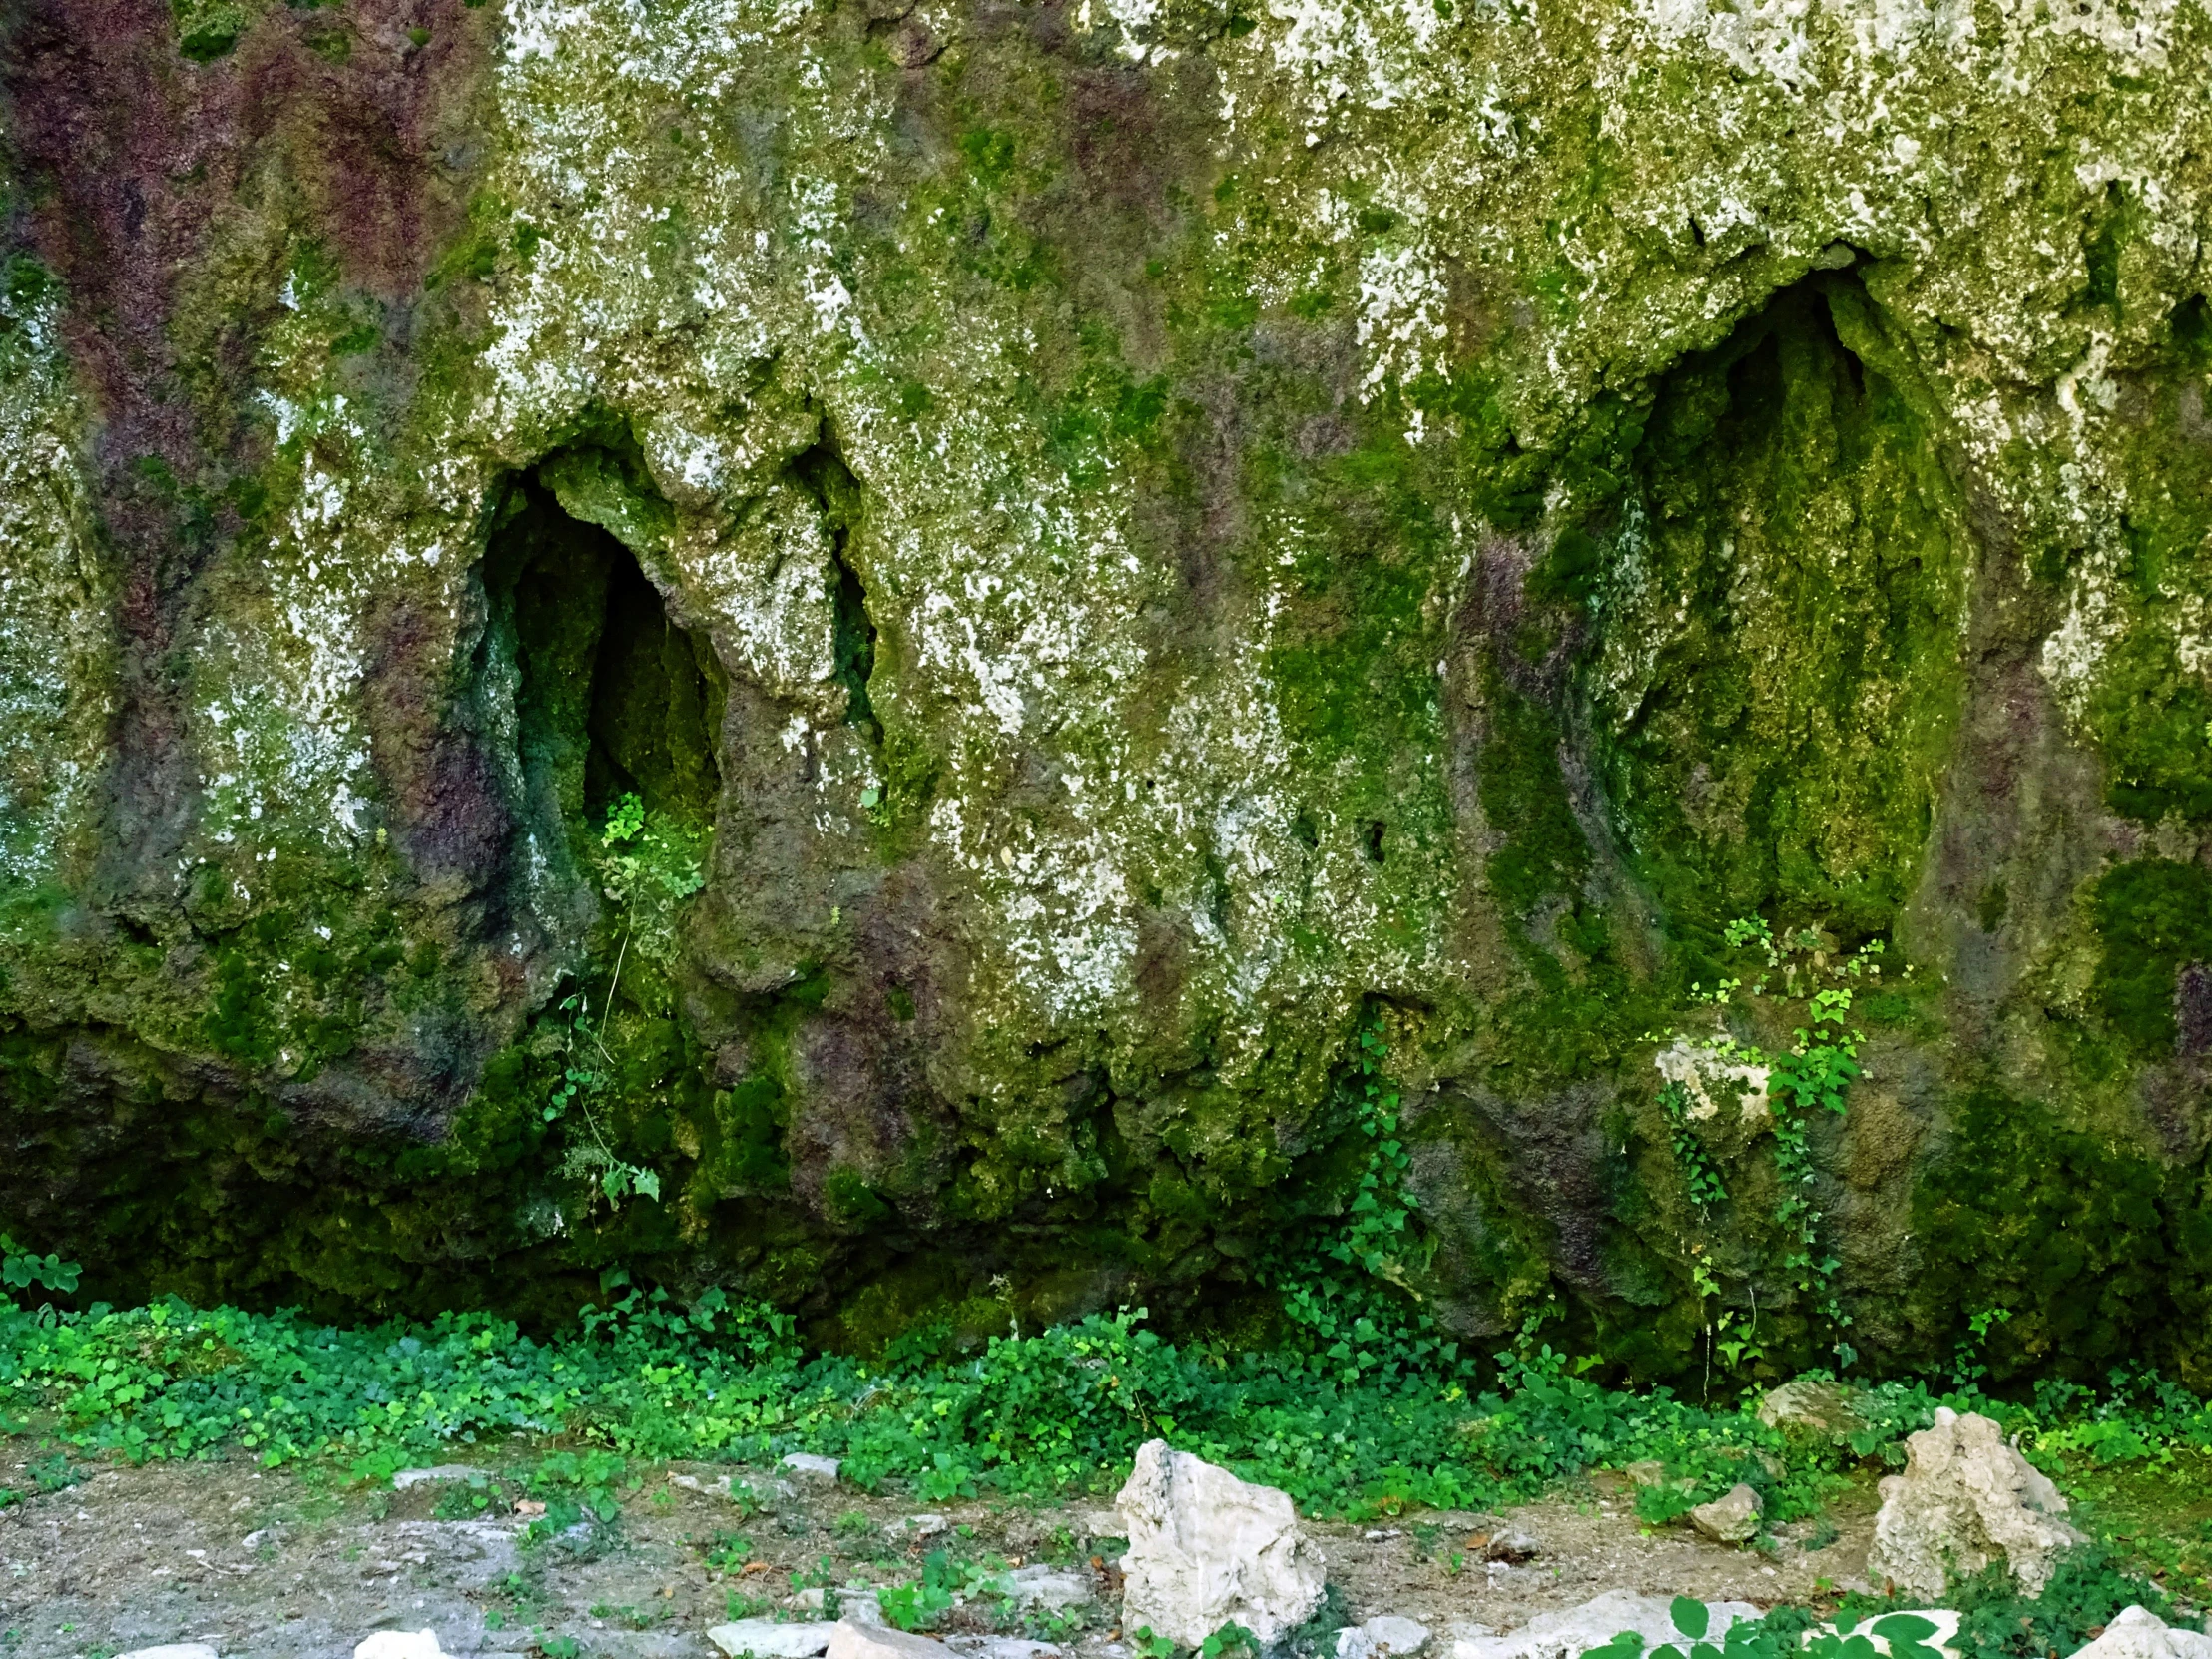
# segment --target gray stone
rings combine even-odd
[[[419,1484],[490,1478],[488,1471],[474,1466],[458,1464],[440,1465],[399,1470],[391,1476],[394,1489],[405,1490]]]
[[[1716,1541],[1735,1544],[1746,1543],[1758,1534],[1762,1523],[1763,1504],[1758,1492],[1748,1484],[1738,1483],[1720,1498],[1697,1506],[1689,1512],[1689,1518],[1698,1532]]]
[[[2072,1659],[2212,1659],[2212,1635],[2172,1626],[2140,1606],[2130,1606],[2112,1619],[2102,1634],[2072,1655]]]
[[[1336,1647],[1337,1659],[1410,1659],[1426,1650],[1431,1637],[1430,1630],[1413,1619],[1384,1614],[1346,1628],[1337,1632]]]
[[[1088,1574],[1054,1568],[1048,1564],[1038,1563],[1016,1569],[1005,1575],[1014,1601],[1023,1608],[1038,1607],[1051,1611],[1060,1611],[1072,1606],[1087,1604],[1096,1599],[1095,1587]]]
[[[1631,1630],[1644,1636],[1647,1648],[1681,1641],[1672,1619],[1672,1600],[1618,1589],[1567,1610],[1538,1616],[1519,1630],[1495,1637],[1462,1635],[1453,1642],[1452,1659],[1575,1659]],[[1760,1618],[1760,1609],[1743,1602],[1707,1603],[1710,1622],[1706,1638],[1716,1643],[1736,1620]]]
[[[896,1539],[926,1539],[945,1532],[950,1526],[949,1520],[941,1514],[927,1513],[910,1516],[888,1523],[885,1530]]]
[[[988,1635],[957,1635],[944,1638],[944,1645],[961,1659],[1059,1659],[1064,1650],[1056,1644],[1017,1637]]]
[[[1244,1626],[1265,1648],[1310,1617],[1323,1598],[1325,1561],[1318,1547],[1302,1532],[1291,1499],[1280,1490],[1246,1483],[1230,1472],[1155,1439],[1140,1447],[1131,1476],[1115,1503],[1127,1524],[1129,1547],[1120,1564],[1125,1577],[1124,1630],[1149,1629],[1154,1635],[1194,1649],[1228,1622]]]
[[[750,1654],[757,1659],[813,1659],[829,1648],[831,1626],[820,1623],[791,1623],[765,1619],[748,1619],[711,1627],[706,1633],[709,1640],[731,1659]]]
[[[886,1626],[864,1625],[845,1619],[830,1628],[828,1659],[951,1659],[951,1650],[941,1642]]]
[[[2063,1517],[2068,1506],[2055,1487],[2004,1440],[2000,1426],[1987,1417],[1937,1408],[1934,1426],[1909,1437],[1906,1471],[1881,1481],[1882,1503],[1868,1565],[1869,1578],[1915,1596],[1939,1599],[1953,1574],[1969,1575],[2000,1559],[2029,1594],[2041,1592],[2059,1552],[2085,1540]]]
[[[386,1630],[373,1633],[358,1644],[353,1651],[353,1659],[449,1659],[433,1629],[424,1629],[417,1631]]]
[[[1832,1382],[1800,1379],[1783,1384],[1765,1394],[1757,1410],[1758,1419],[1767,1426],[1787,1431],[1795,1429],[1833,1436],[1856,1432],[1867,1425],[1853,1405],[1854,1391],[1844,1384]]]
[[[173,1644],[137,1649],[118,1656],[118,1659],[219,1659],[218,1650],[210,1644],[198,1642]]]
[[[779,1466],[804,1479],[827,1483],[836,1482],[840,1465],[840,1459],[811,1453],[793,1452],[781,1458]]]

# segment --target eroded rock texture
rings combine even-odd
[[[619,1262],[683,1288],[720,1280],[800,1303],[828,1337],[865,1344],[927,1313],[979,1328],[1134,1299],[1260,1328],[1255,1264],[1298,1218],[1337,1206],[1366,1153],[1344,1067],[1363,1024],[1388,1044],[1430,1243],[1415,1289],[1453,1331],[1486,1340],[1548,1310],[1646,1374],[1702,1362],[1695,1255],[1788,1363],[1834,1339],[1785,1260],[1759,1122],[1724,1110],[1725,1203],[1692,1207],[1651,1063],[1677,1030],[1787,1048],[1812,980],[1711,1007],[1736,917],[1818,932],[1824,963],[1882,940],[1884,977],[1855,982],[1865,1078],[1814,1134],[1822,1245],[1859,1351],[1890,1363],[1949,1354],[1965,1315],[2002,1307],[1997,1366],[2149,1358],[2210,1379],[2212,1051],[2212,425],[2205,412],[2212,20],[2195,0],[1029,0],[14,1],[4,23],[10,236],[0,352],[0,1027],[7,1225],[88,1263],[88,1289],[416,1309],[467,1301],[557,1312]],[[660,1196],[604,1197],[615,1166],[647,1171]]]

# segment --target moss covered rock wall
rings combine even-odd
[[[1849,1344],[1870,1365],[1944,1359],[1976,1313],[1999,1369],[2149,1359],[2211,1382],[2212,1146],[2212,420],[2207,414],[2212,18],[2196,0],[15,0],[4,12],[8,275],[0,303],[0,1218],[87,1263],[87,1290],[378,1310],[484,1303],[558,1315],[618,1265],[676,1286],[737,1285],[800,1305],[826,1339],[867,1345],[925,1316],[977,1330],[1141,1298],[1181,1319],[1265,1332],[1271,1251],[1347,1203],[1366,1155],[1350,1061],[1371,1030],[1402,1095],[1420,1242],[1395,1277],[1451,1331],[1484,1341],[1541,1322],[1650,1376],[1705,1363],[1720,1316],[1756,1318],[1770,1369]],[[1850,991],[1861,1075],[1791,1166],[1757,1103],[1690,1118],[1661,1061],[1727,1040],[1781,1056],[1825,989]]]

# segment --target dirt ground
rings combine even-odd
[[[0,1483],[24,1494],[0,1516],[0,1653],[17,1659],[99,1659],[158,1643],[205,1641],[227,1659],[345,1659],[375,1630],[433,1628],[450,1655],[546,1654],[551,1659],[714,1659],[706,1629],[727,1619],[734,1592],[765,1616],[806,1617],[822,1589],[913,1580],[927,1551],[1011,1568],[1046,1563],[1071,1572],[1097,1599],[1025,1632],[1054,1637],[1073,1659],[1122,1659],[1111,1511],[1105,1504],[921,1503],[755,1469],[735,1473],[764,1504],[757,1512],[715,1489],[727,1466],[671,1465],[631,1471],[616,1521],[526,1543],[521,1476],[535,1459],[485,1457],[482,1482],[426,1481],[400,1491],[349,1486],[325,1471],[259,1470],[247,1461],[133,1467],[56,1463],[46,1448],[0,1440]],[[1873,1491],[1847,1493],[1826,1520],[1789,1526],[1771,1554],[1713,1545],[1678,1527],[1653,1535],[1637,1523],[1626,1482],[1602,1476],[1542,1502],[1495,1515],[1421,1512],[1375,1526],[1312,1525],[1350,1617],[1397,1613],[1429,1624],[1446,1659],[1450,1634],[1500,1631],[1614,1588],[1761,1603],[1810,1600],[1859,1578],[1872,1535]],[[1025,1633],[1019,1620],[995,1624],[987,1602],[954,1608],[937,1634]],[[1510,1529],[1528,1533],[1537,1550],[1522,1562],[1486,1561],[1483,1539]],[[946,1526],[925,1539],[908,1520],[932,1509]]]

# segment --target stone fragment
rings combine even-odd
[[[840,1459],[811,1453],[796,1452],[785,1455],[779,1462],[781,1467],[804,1479],[832,1484],[837,1479],[840,1466]]]
[[[375,1632],[356,1645],[352,1659],[450,1659],[442,1648],[434,1629],[424,1629],[412,1632],[389,1630]]]
[[[841,1620],[830,1628],[827,1659],[950,1659],[951,1651],[941,1642],[886,1626],[866,1625],[847,1620]]]
[[[1617,1589],[1565,1611],[1539,1615],[1519,1630],[1495,1637],[1464,1635],[1454,1640],[1451,1659],[1576,1659],[1629,1630],[1644,1636],[1647,1650],[1683,1640],[1673,1621],[1671,1599]],[[1760,1618],[1760,1610],[1744,1602],[1707,1603],[1710,1622],[1706,1640],[1718,1644],[1730,1625],[1738,1620]]]
[[[944,1645],[960,1659],[1059,1659],[1064,1650],[1056,1644],[1018,1637],[989,1635],[957,1635],[944,1638]]]
[[[1096,1538],[1109,1538],[1125,1536],[1125,1521],[1116,1509],[1098,1509],[1086,1512],[1083,1518],[1085,1529],[1089,1536]]]
[[[1485,1560],[1513,1564],[1518,1564],[1534,1558],[1542,1552],[1540,1542],[1533,1534],[1518,1528],[1504,1528],[1490,1534],[1482,1546],[1482,1553]]]
[[[448,1464],[425,1467],[404,1469],[394,1472],[391,1485],[398,1490],[406,1490],[418,1484],[459,1481],[488,1477],[487,1471],[470,1465]]]
[[[210,1644],[194,1642],[171,1644],[133,1650],[118,1656],[118,1659],[219,1659],[218,1650]]]
[[[1006,1575],[1014,1602],[1022,1608],[1039,1607],[1052,1611],[1060,1611],[1072,1606],[1088,1604],[1095,1599],[1095,1588],[1089,1575],[1055,1568],[1048,1564],[1038,1563],[1016,1569]]]
[[[787,1623],[766,1619],[746,1619],[709,1628],[707,1638],[732,1659],[752,1654],[757,1659],[814,1659],[830,1646],[831,1626],[819,1623]]]
[[[1693,1508],[1688,1516],[1698,1532],[1718,1542],[1737,1544],[1747,1542],[1759,1533],[1763,1512],[1763,1503],[1757,1491],[1747,1484],[1738,1483],[1721,1497]]]
[[[950,1524],[947,1517],[940,1514],[927,1513],[907,1517],[888,1523],[886,1529],[894,1538],[925,1539],[946,1532]]]
[[[2072,1655],[2072,1659],[2212,1659],[2212,1635],[2172,1626],[2140,1606],[2130,1606],[2112,1619],[2102,1634]]]
[[[1183,1647],[1196,1648],[1225,1624],[1239,1623],[1266,1648],[1310,1617],[1323,1598],[1325,1558],[1301,1529],[1287,1493],[1242,1481],[1233,1474],[1155,1438],[1139,1448],[1131,1477],[1117,1496],[1116,1507],[1126,1522],[1129,1548],[1119,1564],[1125,1576],[1124,1630],[1146,1629]]]
[[[2083,1535],[2062,1518],[2068,1506],[2053,1485],[2004,1440],[1999,1425],[1988,1417],[1938,1407],[1933,1427],[1908,1437],[1907,1470],[1880,1482],[1883,1499],[1868,1567],[1870,1579],[1931,1600],[1942,1596],[1952,1574],[1970,1575],[2000,1558],[2028,1594],[2039,1593],[2049,1578],[2056,1553],[2083,1541]]]
[[[1757,1409],[1758,1420],[1766,1426],[1787,1431],[1795,1429],[1834,1436],[1855,1432],[1867,1426],[1865,1420],[1853,1406],[1853,1391],[1843,1383],[1803,1379],[1784,1383],[1766,1394]]]
[[[1411,1659],[1425,1650],[1430,1640],[1431,1632],[1414,1619],[1382,1614],[1360,1625],[1347,1627],[1337,1632],[1336,1649],[1338,1659]]]

